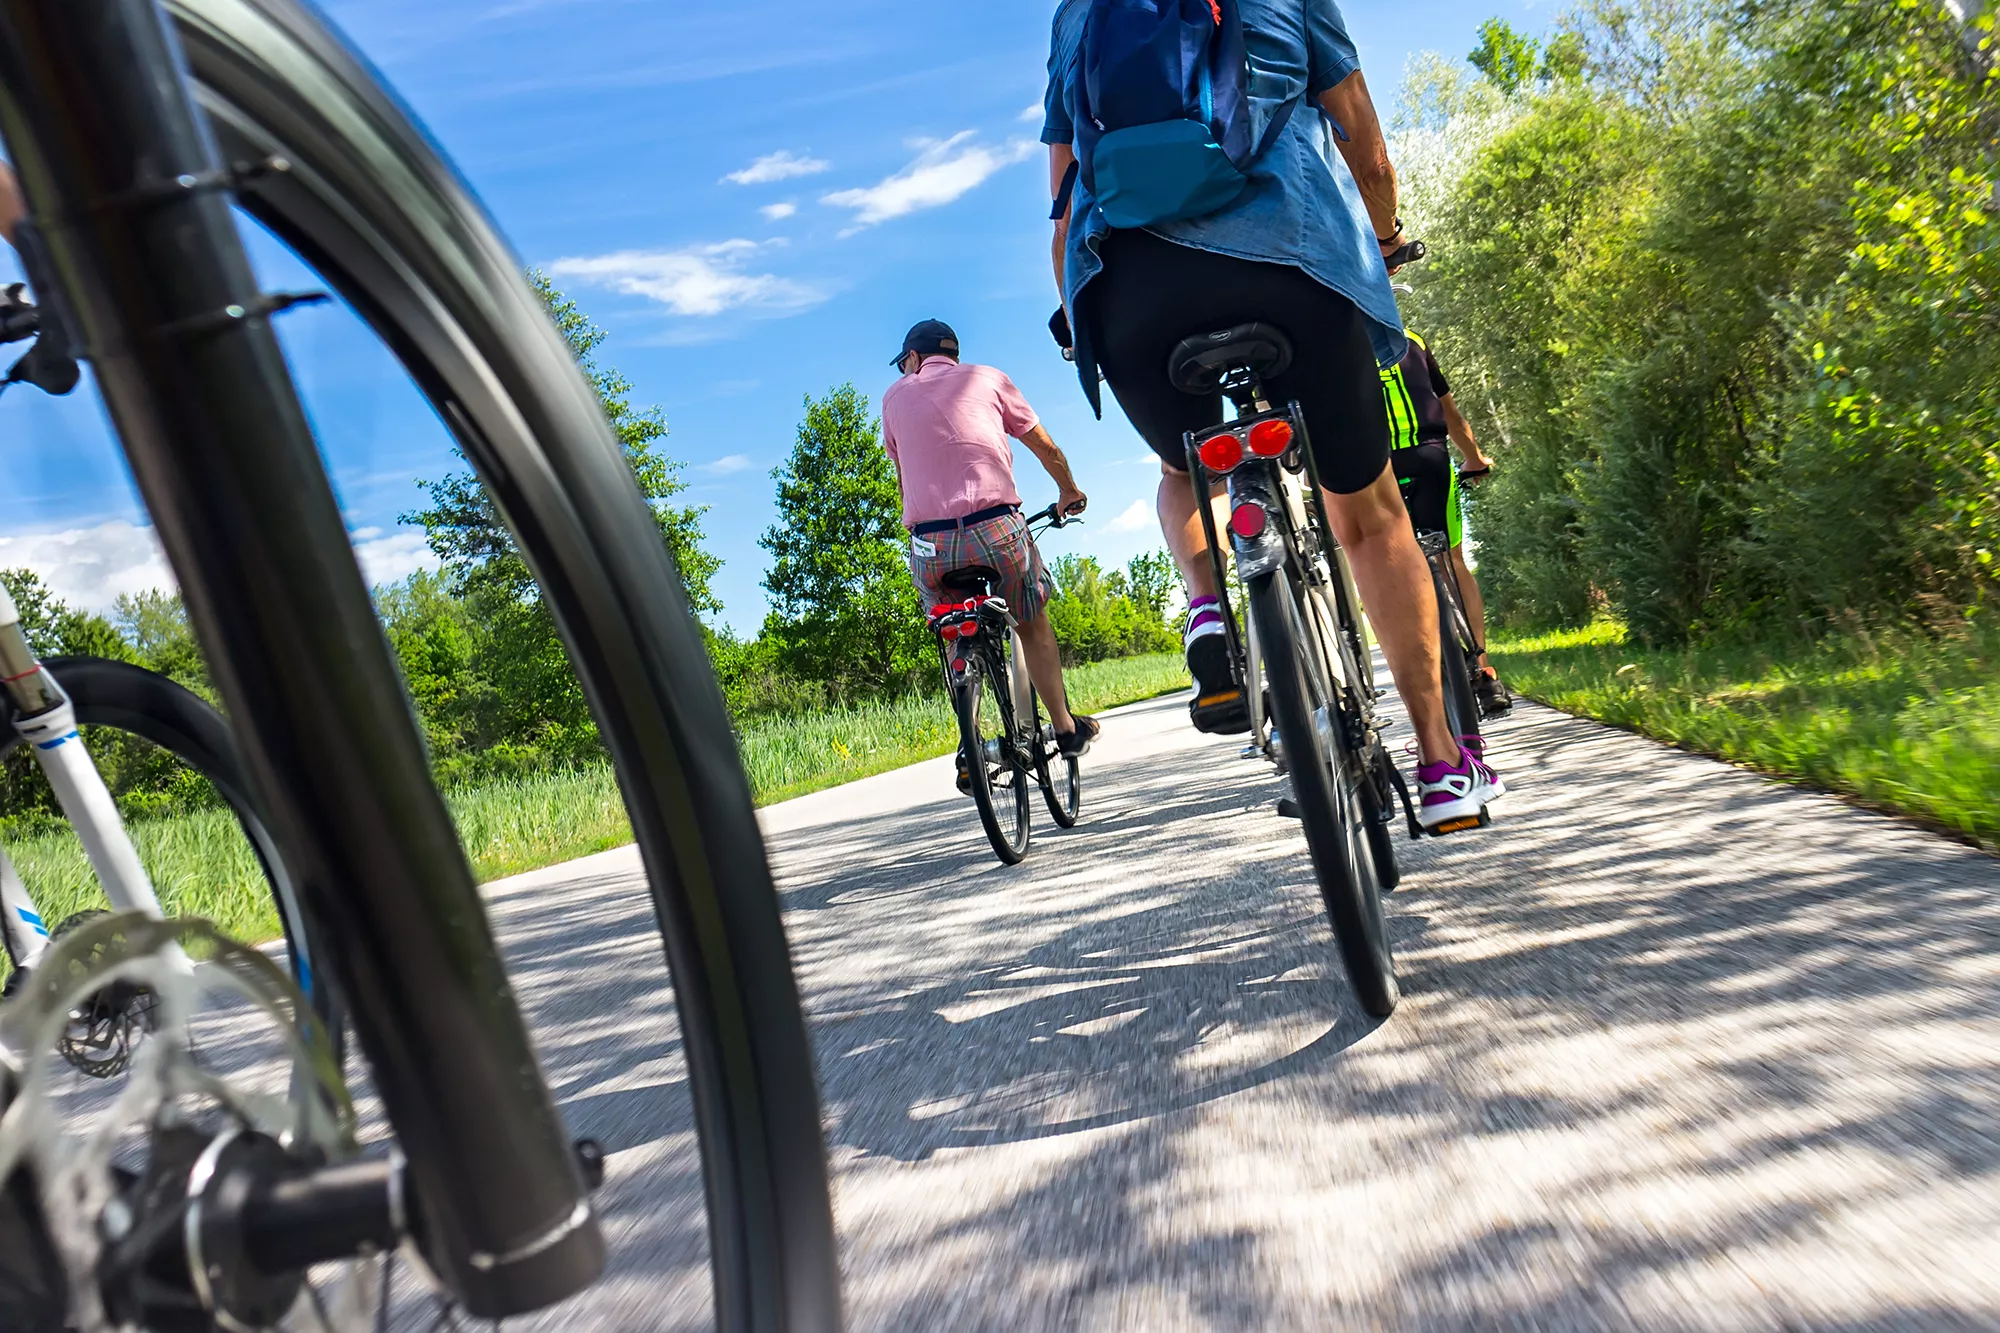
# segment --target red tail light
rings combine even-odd
[[[1245,502],[1238,505],[1232,510],[1229,521],[1230,528],[1239,537],[1247,540],[1260,536],[1265,530],[1268,520],[1267,512],[1262,505],[1252,502]]]
[[[1235,469],[1243,461],[1244,449],[1241,441],[1234,433],[1224,432],[1202,442],[1198,450],[1203,466],[1212,473],[1225,474]]]
[[[1252,426],[1248,435],[1249,451],[1261,457],[1275,457],[1285,452],[1292,442],[1293,429],[1287,420],[1274,418],[1261,421]]]

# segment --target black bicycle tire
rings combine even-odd
[[[1392,761],[1378,739],[1369,758],[1371,767],[1384,774],[1381,784],[1369,783],[1363,789],[1371,792],[1369,801],[1364,803],[1367,844],[1372,858],[1377,882],[1383,893],[1393,892],[1400,885],[1402,870],[1397,855],[1392,825],[1396,811],[1396,800],[1392,792],[1384,795],[1379,786],[1388,784],[1387,767]],[[1371,809],[1370,804],[1380,808]]]
[[[1060,784],[1065,794],[1059,802],[1056,792],[1057,779],[1052,773],[1050,785],[1043,787],[1046,802],[1053,820],[1060,828],[1073,829],[1080,820],[1081,799],[1080,764],[1076,757],[1059,755],[1061,770]]]
[[[1036,759],[1036,777],[1052,819],[1060,828],[1069,829],[1076,825],[1080,812],[1080,767],[1076,757],[1056,754],[1062,764],[1065,799],[1059,800],[1056,794],[1056,780],[1049,761],[1049,749],[1043,738],[1043,715],[1039,695],[1031,685],[1029,692],[1033,713],[1032,742]]]
[[[1469,666],[1469,635],[1463,634],[1462,611],[1445,581],[1450,576],[1434,562],[1431,566],[1439,615],[1439,639],[1441,680],[1448,724],[1455,736],[1477,738],[1482,734],[1480,712],[1472,689]]]
[[[1380,1018],[1391,1014],[1400,994],[1379,893],[1361,874],[1363,840],[1354,836],[1363,814],[1356,789],[1362,780],[1345,750],[1328,756],[1315,722],[1300,657],[1308,648],[1302,640],[1303,614],[1288,570],[1280,569],[1248,579],[1247,590],[1263,641],[1265,673],[1316,880],[1351,987],[1366,1012]]]
[[[1026,856],[1032,836],[1028,813],[1027,775],[1015,763],[1012,746],[1005,743],[1014,723],[1003,682],[988,663],[971,666],[965,679],[954,689],[954,706],[960,733],[961,754],[970,778],[971,791],[984,833],[995,855],[1004,865],[1018,865]],[[980,699],[989,694],[993,700],[1003,753],[1002,767],[1013,771],[1014,837],[1003,828],[998,798],[984,754],[986,738],[980,725]]]
[[[841,1328],[838,1264],[812,1055],[770,871],[724,703],[674,569],[593,392],[524,276],[522,266],[454,170],[364,60],[298,0],[169,0],[201,103],[228,157],[288,164],[244,183],[238,199],[371,323],[435,407],[489,490],[552,609],[617,770],[655,905],[677,997],[703,1165],[718,1329],[803,1332]]]
[[[1401,869],[1396,857],[1395,839],[1388,829],[1388,818],[1395,809],[1386,751],[1378,736],[1369,748],[1365,762],[1366,780],[1359,786],[1361,812],[1366,831],[1366,844],[1376,881],[1383,893],[1393,892],[1400,883]],[[1376,696],[1372,656],[1365,656],[1366,634],[1355,608],[1359,602],[1342,592],[1347,576],[1344,566],[1334,566],[1329,582],[1313,590],[1315,600],[1331,623],[1329,629],[1338,642],[1328,645],[1329,650],[1343,649],[1352,656],[1354,670],[1348,686],[1365,697],[1349,702],[1366,713]]]
[[[42,666],[68,697],[80,726],[109,728],[137,736],[167,751],[207,779],[237,819],[271,886],[294,976],[338,1051],[342,1038],[339,1003],[328,973],[313,963],[315,955],[295,891],[249,785],[226,720],[215,708],[170,678],[129,662],[82,656],[58,656],[42,660]],[[21,738],[10,730],[0,742],[0,757],[18,747]]]

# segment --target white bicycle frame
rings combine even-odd
[[[119,814],[113,798],[79,736],[73,706],[27,645],[17,606],[4,588],[0,588],[0,675],[18,713],[14,724],[47,778],[67,821],[73,827],[114,910],[142,910],[156,917],[163,915],[158,898]],[[0,847],[0,901],[8,950],[19,967],[29,968],[48,946],[51,926],[34,901],[4,849]]]

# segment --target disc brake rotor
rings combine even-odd
[[[203,1164],[238,1140],[305,1162],[338,1162],[358,1156],[355,1109],[329,1042],[288,975],[262,953],[229,939],[203,920],[162,921],[139,912],[86,920],[56,940],[0,1012],[0,1183],[24,1166],[37,1184],[50,1239],[63,1260],[71,1292],[71,1327],[89,1331],[141,1322],[161,1330],[248,1326],[217,1302],[216,1290],[237,1291],[240,1275],[202,1259],[177,1291],[162,1292],[158,1273],[123,1268],[138,1239],[167,1235],[199,1205]],[[61,1041],[103,996],[135,993],[151,997],[148,1039],[127,1055],[131,1077],[88,1123],[66,1123],[54,1077],[66,1064]],[[218,992],[245,1002],[281,1036],[291,1090],[276,1095],[238,1086],[195,1062],[189,1027],[205,996]],[[374,1256],[340,1264],[337,1277],[280,1291],[276,1312],[309,1329],[368,1329],[380,1311]]]

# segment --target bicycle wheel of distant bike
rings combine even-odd
[[[1448,724],[1455,736],[1477,738],[1481,736],[1481,715],[1473,689],[1472,678],[1475,660],[1470,646],[1471,638],[1453,580],[1433,558],[1431,566],[1439,612],[1440,654],[1443,692]]]
[[[339,1050],[339,1006],[330,980],[317,965],[296,892],[253,798],[226,721],[213,707],[171,679],[127,662],[74,656],[45,659],[41,665],[68,698],[99,765],[147,770],[157,786],[172,782],[183,768],[204,779],[234,816],[270,894],[287,944],[292,976]],[[62,1041],[64,1058],[80,1072],[101,1078],[121,1073],[147,1020],[144,994],[128,987],[101,994],[76,1019]],[[0,741],[0,757],[5,757],[25,742],[9,725]],[[77,919],[103,914],[94,909],[53,927],[58,936]],[[215,861],[225,861],[230,849],[220,841],[210,848]],[[105,732],[118,732],[141,743],[111,739]],[[217,877],[228,873],[225,865],[216,866]]]
[[[1349,753],[1342,737],[1328,646],[1306,615],[1293,572],[1284,568],[1248,580],[1249,602],[1262,641],[1265,676],[1316,878],[1351,986],[1369,1014],[1386,1017],[1396,1006],[1399,994],[1375,866],[1365,827],[1369,780],[1360,755]]]
[[[1034,711],[1033,752],[1036,758],[1036,776],[1052,818],[1058,826],[1066,829],[1075,827],[1080,813],[1080,766],[1077,757],[1062,755],[1054,746],[1052,734],[1045,725],[1039,696],[1030,690]]]
[[[1037,785],[1032,771],[1023,763],[1015,735],[1016,723],[1005,675],[993,662],[973,664],[954,690],[954,705],[960,732],[960,755],[970,780],[970,791],[992,849],[1003,864],[1016,865],[1025,857],[1030,841],[1031,786]]]
[[[459,176],[369,66],[299,0],[166,0],[197,95],[225,159],[240,165],[230,182],[237,202],[297,254],[375,330],[432,404],[496,505],[553,614],[614,765],[643,864],[676,996],[707,1204],[715,1324],[721,1330],[838,1330],[842,1321],[830,1195],[812,1058],[775,889],[726,709],[674,567],[595,395],[512,251]]]

